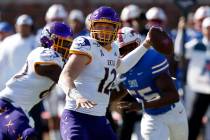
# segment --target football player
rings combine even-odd
[[[106,109],[108,105],[110,96],[110,87],[116,77],[117,73],[124,73],[134,66],[151,45],[149,37],[142,43],[142,46],[138,47],[122,59],[119,59],[119,47],[114,42],[117,36],[117,32],[120,26],[119,16],[112,7],[102,6],[93,12],[90,17],[91,26],[90,29],[90,37],[86,36],[82,36],[75,38],[70,50],[70,56],[60,76],[59,84],[66,94],[66,103],[64,111],[61,118],[61,131],[63,140],[111,140],[116,140],[116,136],[110,126],[105,117]]]
[[[164,140],[168,140],[168,138],[171,140],[188,140],[188,126],[186,113],[184,108],[182,104],[179,100],[179,95],[174,85],[173,81],[168,70],[169,66],[166,57],[159,53],[154,49],[152,48],[147,51],[134,67],[124,74],[122,74],[120,78],[126,79],[123,82],[124,86],[128,89],[129,94],[131,94],[139,103],[120,102],[118,107],[128,110],[136,110],[141,108],[140,103],[142,106],[143,112],[143,116],[141,122],[141,135],[144,140],[158,140],[156,139]],[[124,27],[119,30],[117,41],[120,47],[120,54],[123,58],[127,54],[134,49],[139,46],[140,37],[132,28],[128,27]]]
[[[1,134],[4,139],[14,140],[21,139],[21,140],[30,139],[35,136],[35,132],[31,127],[29,123],[28,113],[33,106],[45,97],[47,96],[50,90],[57,82],[59,78],[60,73],[64,65],[64,61],[68,58],[69,54],[69,50],[72,43],[73,38],[73,34],[71,28],[67,25],[63,23],[59,22],[54,22],[45,26],[44,30],[43,28],[41,39],[40,37],[41,46],[33,50],[28,56],[25,65],[20,72],[13,76],[6,84],[6,88],[0,92],[0,120]]]

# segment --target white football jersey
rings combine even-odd
[[[15,105],[19,106],[26,112],[30,111],[30,109],[44,97],[46,96],[48,92],[50,87],[54,85],[54,83],[50,78],[43,76],[41,76],[36,73],[34,68],[36,63],[42,63],[40,64],[51,63],[55,63],[61,67],[63,67],[64,64],[60,55],[52,49],[48,48],[38,47],[29,54],[27,58],[26,62],[21,71],[12,77],[6,84],[6,88],[1,91],[0,94],[0,98],[3,97],[7,98],[13,101]]]
[[[210,69],[209,71],[210,65],[210,42],[204,37],[201,41],[200,43],[199,40],[195,39],[191,41],[186,44],[186,56],[189,60],[190,58],[187,74],[187,83],[190,88],[195,92],[203,93],[206,94],[210,94]]]
[[[82,113],[93,115],[96,116],[104,116],[106,112],[106,109],[108,105],[110,96],[110,88],[112,83],[115,79],[117,74],[116,71],[117,61],[119,57],[119,50],[118,46],[114,43],[110,44],[112,45],[112,49],[111,50],[107,50],[100,45],[96,40],[90,37],[85,36],[81,36],[74,39],[74,40],[70,50],[70,53],[85,55],[89,57],[90,61],[85,68],[76,79],[74,82],[78,91],[79,91],[82,96],[89,100],[96,102],[97,105],[90,109],[79,108],[79,109],[75,110]],[[67,96],[66,98],[66,102],[65,109],[74,110],[75,108],[75,100]]]

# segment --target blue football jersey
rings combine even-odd
[[[165,56],[159,53],[155,50],[153,49],[149,49],[136,65],[130,70],[126,73],[120,76],[124,78],[125,76],[126,80],[123,83],[124,85],[128,90],[130,94],[138,100],[149,101],[151,101],[159,98],[160,96],[159,89],[156,87],[155,82],[155,77],[164,72],[169,72],[169,65],[167,60]]]

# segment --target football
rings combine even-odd
[[[160,27],[151,27],[149,31],[149,35],[153,48],[154,48],[159,52],[165,55],[172,55],[174,51],[173,41],[172,40],[164,30]]]

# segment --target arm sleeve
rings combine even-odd
[[[191,59],[194,48],[195,45],[199,43],[197,39],[194,39],[186,43],[185,47],[186,49],[185,58],[187,59]]]
[[[137,63],[147,51],[148,49],[146,48],[142,45],[141,45],[129,53],[124,57],[121,59],[120,60],[119,64],[117,68],[117,72],[121,74],[125,73],[131,69],[131,68],[137,64]]]
[[[184,47],[182,41],[183,43],[183,30],[179,29],[178,28],[176,39],[175,37],[174,48],[174,52],[177,57],[183,56],[182,55],[183,51],[182,53],[182,47]]]

